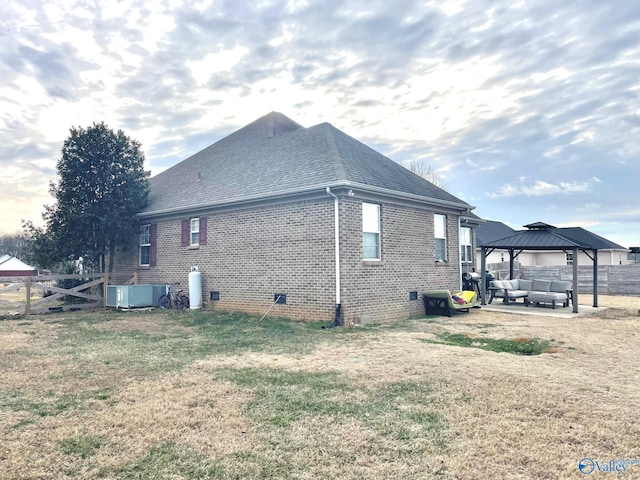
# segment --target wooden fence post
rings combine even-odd
[[[108,272],[104,272],[103,285],[103,308],[106,308],[107,306],[108,282],[109,284],[109,274]]]
[[[30,297],[31,299],[31,286],[32,280],[30,276],[29,276],[25,278],[26,294],[25,311],[24,315],[26,316],[30,315],[31,302]]]

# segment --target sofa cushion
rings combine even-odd
[[[528,291],[524,290],[507,290],[507,294],[508,298],[520,298],[527,297],[529,293]],[[495,296],[500,297],[504,298],[504,292],[502,291],[498,294]]]
[[[529,295],[529,302],[535,303],[538,302],[544,303],[545,302],[551,302],[551,300],[555,300],[561,302],[566,301],[566,294],[561,293],[557,292],[531,292]]]
[[[505,286],[504,281],[500,280],[494,280],[492,281],[491,282],[491,287],[500,288],[510,288],[510,286]]]
[[[528,280],[520,279],[519,282],[519,288],[520,290],[524,290],[531,291],[532,289],[533,282],[532,280]]]
[[[520,289],[519,288],[519,281],[518,279],[515,279],[511,280],[505,281],[510,284],[510,286],[509,288],[516,290]]]
[[[564,293],[568,290],[572,290],[572,283],[568,281],[563,281],[555,280],[551,282],[550,291],[553,292],[560,292]]]
[[[552,282],[549,280],[533,280],[532,289],[532,291],[544,292],[548,292],[550,291],[550,287]]]

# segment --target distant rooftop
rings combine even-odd
[[[502,222],[488,220],[476,228],[476,237],[478,245],[507,237],[513,235],[516,231]]]
[[[0,256],[0,276],[3,271],[27,271],[36,270],[36,268],[28,265],[17,258],[7,254],[3,254],[5,255]]]

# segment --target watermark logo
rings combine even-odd
[[[592,474],[595,468],[595,462],[590,458],[582,458],[578,463],[578,468],[581,473],[586,474]]]
[[[595,472],[616,473],[623,475],[627,472],[628,467],[636,464],[640,464],[640,459],[628,460],[618,459],[606,461],[596,460],[588,457],[584,457],[578,463],[578,468],[581,473],[587,475],[591,474]]]

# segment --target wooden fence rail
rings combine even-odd
[[[120,284],[138,284],[137,272],[112,272],[110,273],[70,274],[52,275],[42,275],[22,277],[0,277],[0,284],[5,286],[0,287],[0,314],[19,314],[28,315],[56,308],[71,308],[76,309],[93,308],[106,305],[106,289],[111,279],[117,279]],[[51,307],[47,306],[59,302],[62,297],[74,297],[90,301],[84,303]],[[58,280],[78,280],[84,282],[79,285],[69,288],[63,288],[58,285]],[[41,292],[42,297],[32,302],[32,294],[35,288]],[[24,293],[19,292],[24,288]],[[3,307],[9,307],[8,311]],[[102,285],[102,290],[98,287]]]
[[[629,265],[599,265],[597,270],[598,280],[598,292],[603,295],[640,295],[640,264],[633,264]],[[573,277],[573,266],[521,266],[519,272],[522,278],[533,279],[556,279],[572,281]],[[578,292],[583,293],[593,293],[593,265],[579,265],[578,270]]]

